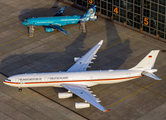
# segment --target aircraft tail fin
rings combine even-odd
[[[95,17],[96,11],[97,4],[96,6],[95,4],[91,6],[85,14],[81,16],[81,21],[87,21],[92,20],[96,21],[97,17],[96,15]]]
[[[153,50],[145,57],[143,58],[145,59],[143,59],[134,67],[129,70],[141,70],[152,69],[155,63],[157,56],[159,52],[159,50]]]

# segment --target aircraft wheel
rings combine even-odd
[[[20,87],[19,89],[20,93],[22,90]]]

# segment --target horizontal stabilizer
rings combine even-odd
[[[142,75],[147,76],[156,80],[162,80],[162,79],[158,77],[154,74],[153,73],[145,72],[146,73],[142,73]]]

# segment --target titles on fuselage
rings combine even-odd
[[[50,77],[47,79],[52,80],[57,80],[64,79],[68,79],[68,77]]]
[[[57,80],[68,79],[68,77],[49,77],[45,78],[45,80]],[[42,80],[42,78],[41,78],[20,78],[19,80],[24,81],[28,81],[35,80],[33,81]]]
[[[42,80],[42,78],[25,78],[21,79],[21,78],[18,80]]]

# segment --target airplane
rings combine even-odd
[[[80,23],[81,27],[79,28],[82,28],[84,34],[85,32],[86,34],[86,29],[85,22],[90,20],[97,21],[95,20],[99,17],[95,16],[96,10],[97,5],[92,5],[87,12],[83,15],[64,16],[59,16],[65,11],[63,10],[67,7],[66,6],[62,7],[53,17],[35,17],[27,19],[26,18],[22,24],[25,26],[28,26],[29,28],[29,36],[32,37],[33,37],[34,29],[35,26],[41,26],[46,27],[46,32],[53,32],[55,28],[56,29],[59,31],[60,31],[65,34],[69,35],[69,33],[65,32],[67,31],[63,29],[62,26],[70,24],[75,24]]]
[[[96,45],[82,57],[74,57],[75,64],[68,69],[67,71],[63,72],[62,71],[58,72],[38,73],[28,73],[15,75],[10,77],[3,81],[3,83],[10,86],[17,87],[19,88],[19,91],[22,91],[22,88],[27,87],[63,87],[69,91],[67,92],[62,92],[58,93],[58,97],[61,99],[69,98],[73,96],[73,93],[78,96],[85,100],[85,102],[76,102],[75,104],[75,108],[78,109],[86,108],[90,107],[90,104],[94,106],[100,110],[104,112],[110,111],[109,109],[105,109],[99,102],[101,102],[98,98],[94,97],[97,95],[92,94],[92,90],[91,92],[89,87],[90,87],[101,84],[111,84],[123,82],[134,79],[139,78],[143,76],[147,76],[156,80],[161,80],[160,78],[153,74],[153,73],[157,71],[157,69],[153,69],[154,64],[156,59],[159,52],[159,50],[153,50],[141,61],[134,67],[129,69],[115,70],[109,69],[111,70],[99,70],[85,71],[90,67],[89,64],[93,63],[92,60],[96,59],[97,55],[96,54],[103,42],[103,40],[102,40]]]

